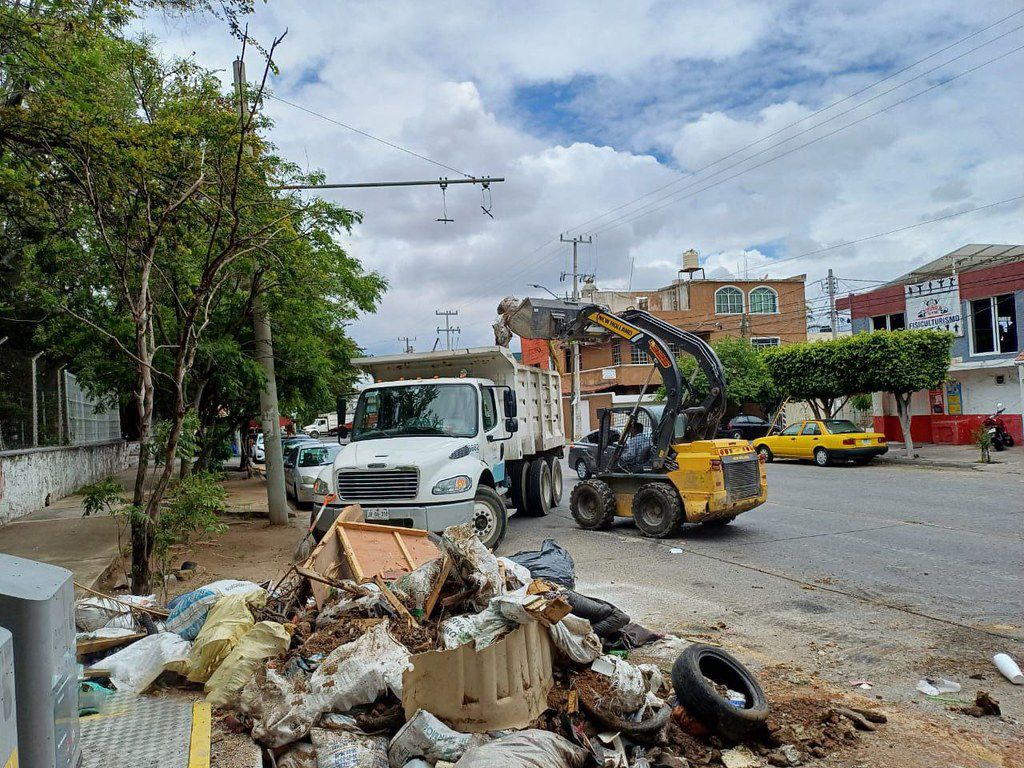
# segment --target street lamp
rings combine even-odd
[[[550,295],[557,300],[561,301],[562,299],[551,291],[551,290],[544,286],[539,284],[528,284],[528,288],[529,287],[537,288],[546,291]]]

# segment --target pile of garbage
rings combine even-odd
[[[93,664],[93,677],[105,675],[115,689],[142,692],[164,672],[175,672],[202,688],[229,729],[247,732],[266,752],[265,764],[288,768],[424,768],[428,766],[581,768],[586,765],[632,768],[697,765],[795,765],[822,754],[833,734],[827,721],[814,733],[796,731],[785,718],[770,720],[768,702],[756,679],[731,655],[711,646],[689,645],[677,659],[669,677],[657,665],[630,662],[631,650],[662,637],[635,624],[613,604],[576,593],[572,556],[550,539],[538,551],[497,558],[482,545],[471,524],[450,527],[437,542],[411,531],[339,520],[306,561],[274,585],[230,580],[214,582],[170,601],[161,628]],[[140,613],[135,606],[121,605],[127,626]]]

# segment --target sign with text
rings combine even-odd
[[[963,319],[961,310],[958,277],[953,276],[939,278],[915,284],[905,285],[906,311],[906,329],[911,330],[933,329],[950,331],[959,336],[963,335]]]

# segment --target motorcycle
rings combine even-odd
[[[983,422],[983,426],[988,432],[991,437],[992,443],[992,447],[997,451],[1001,451],[1014,445],[1014,438],[1007,432],[1004,421],[999,416],[1005,411],[1005,407],[1002,403],[998,403],[996,412],[986,418]]]

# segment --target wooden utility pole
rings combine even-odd
[[[573,440],[579,440],[583,433],[581,393],[580,358],[580,352],[579,341],[574,339],[570,341],[572,356],[572,396],[571,400],[572,428]],[[560,241],[572,244],[572,301],[577,304],[580,300],[579,285],[579,279],[584,276],[579,272],[578,261],[578,244],[583,243],[592,243],[592,236],[581,236],[567,237],[561,234]],[[563,281],[568,273],[562,273]]]

